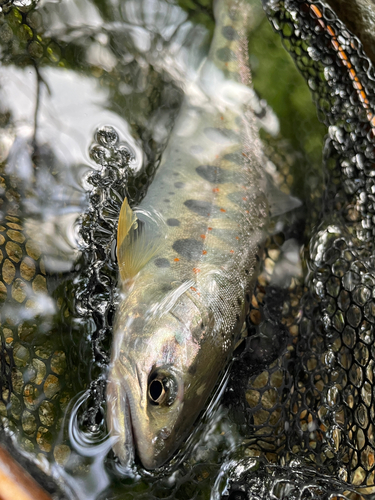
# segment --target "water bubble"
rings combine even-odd
[[[90,149],[89,154],[90,158],[97,163],[97,164],[102,165],[106,164],[108,159],[109,159],[109,155],[107,149],[104,147],[97,144],[94,144]]]
[[[134,162],[135,160],[135,155],[133,151],[130,147],[130,146],[123,144],[122,144],[118,147],[117,151],[117,155],[120,157],[121,166],[128,166],[129,162]]]
[[[101,127],[97,129],[96,134],[96,139],[99,144],[107,148],[112,148],[116,146],[119,140],[119,137],[115,129],[111,126],[106,125]]]

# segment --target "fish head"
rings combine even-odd
[[[119,431],[119,439],[114,450],[122,462],[129,460],[129,451],[125,451],[130,439],[120,437],[128,433],[130,428],[133,447],[145,468],[150,469],[158,468],[168,461],[190,431],[216,383],[221,367],[220,359],[215,356],[214,347],[207,339],[208,330],[213,326],[204,322],[201,312],[186,299],[179,307],[149,321],[128,321],[122,343],[119,347],[118,355],[113,357],[110,372],[110,382],[117,384],[117,415],[109,415],[109,420],[114,419],[116,426],[120,421],[125,428]]]

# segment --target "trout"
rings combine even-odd
[[[136,451],[145,469],[154,469],[168,461],[186,437],[219,380],[240,338],[259,267],[269,212],[265,191],[266,184],[262,166],[263,158],[262,148],[250,103],[252,96],[247,50],[246,27],[251,13],[248,5],[234,0],[219,0],[215,6],[216,27],[208,57],[202,65],[197,80],[186,81],[184,101],[155,178],[140,206],[132,210],[125,198],[118,221],[117,254],[120,277],[121,295],[116,315],[107,389],[107,420],[110,433],[114,439],[113,450],[123,465],[131,465]]]

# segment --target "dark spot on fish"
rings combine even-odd
[[[175,182],[174,185],[176,188],[181,189],[179,188],[184,188],[185,184],[184,182]]]
[[[257,261],[258,263],[260,260],[260,258],[258,254],[257,253],[255,257]]]
[[[203,242],[193,239],[186,238],[188,239],[182,239],[175,241],[172,247],[175,251],[183,257],[190,261],[199,259],[201,257],[203,246]]]
[[[224,160],[237,164],[242,164],[242,158],[243,158],[240,152],[235,152],[237,153],[230,153],[224,156]]]
[[[196,364],[194,364],[190,366],[188,370],[188,373],[192,375],[195,375],[197,370],[197,368]]]
[[[174,193],[176,192],[170,192],[167,194],[172,195],[176,194]]]
[[[160,292],[165,294],[169,292],[173,289],[172,285],[167,283],[163,283],[165,284],[160,284]]]
[[[164,199],[163,201],[167,203],[171,202],[170,201],[169,199]]]
[[[200,326],[203,331],[204,328],[204,323],[202,322]]]
[[[209,217],[212,211],[213,206],[210,202],[198,200],[188,200],[184,202],[184,205],[193,212],[197,214],[205,217]]]
[[[168,225],[173,227],[174,226],[178,226],[180,225],[180,221],[177,219],[174,218],[170,218],[166,220],[167,224]]]
[[[240,75],[236,72],[229,71],[228,69],[224,69],[223,71],[224,75],[227,79],[239,82],[241,81],[241,79]],[[237,126],[238,124],[236,120]]]
[[[216,51],[216,55],[219,60],[223,62],[228,62],[235,59],[235,53],[228,47],[225,47],[221,48]]]
[[[233,142],[238,141],[237,134],[232,130],[224,128],[206,127],[204,130],[205,135],[212,141],[218,144],[228,144]]]
[[[240,317],[237,313],[236,316],[236,321],[239,321]]]
[[[250,302],[250,295],[247,293],[245,297],[247,302]]]
[[[196,168],[196,171],[200,177],[212,183],[216,183],[220,184],[225,182],[225,171],[220,167],[218,167],[210,165],[201,165]]]
[[[175,176],[179,176],[179,173],[178,172],[174,172],[173,175]]]
[[[237,302],[240,307],[242,304],[242,302],[241,298],[237,298]]]
[[[228,25],[229,26],[224,26],[222,29],[222,35],[228,40],[237,40],[239,37],[237,33],[233,27]]]
[[[248,275],[249,274],[249,270],[245,270],[245,274]]]
[[[170,267],[170,263],[169,263],[168,259],[164,258],[158,258],[154,260],[155,265],[160,268],[166,268]]]

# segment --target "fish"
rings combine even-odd
[[[219,0],[215,5],[216,27],[207,59],[202,63],[196,78],[186,82],[183,103],[158,170],[145,198],[138,207],[131,208],[127,198],[123,201],[118,222],[117,247],[120,292],[113,330],[113,339],[107,384],[107,425],[113,440],[112,450],[124,466],[131,466],[137,454],[145,470],[159,468],[170,459],[190,432],[194,423],[205,406],[238,344],[259,269],[270,212],[266,193],[267,185],[263,167],[264,158],[255,118],[250,105],[253,97],[247,51],[246,28],[251,16],[250,5],[239,0]]]

